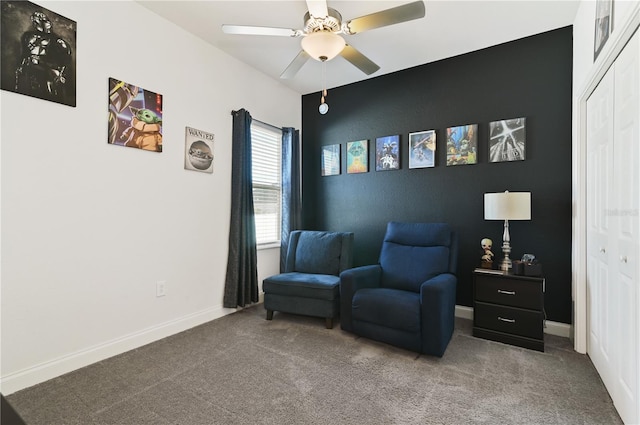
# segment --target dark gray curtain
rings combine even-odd
[[[280,268],[280,273],[284,272],[290,231],[301,229],[301,195],[300,154],[299,131],[289,127],[284,127],[282,141],[282,212],[281,235]]]
[[[229,240],[229,248],[223,304],[224,308],[231,308],[242,307],[258,300],[257,255],[252,183],[251,140],[250,128],[252,119],[247,110],[232,111],[233,121],[232,148],[232,177],[231,188],[232,192]]]

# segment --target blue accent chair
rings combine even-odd
[[[334,320],[340,313],[340,280],[339,273],[353,266],[353,245],[354,235],[350,232],[297,231],[290,233],[284,273],[272,276],[263,280],[264,306],[267,311],[267,320],[272,320],[275,311],[325,318],[326,328],[332,329]]]
[[[389,222],[380,253],[379,264],[358,267],[342,272],[340,276],[341,328],[358,335],[420,353],[442,357],[451,338],[454,329],[457,279],[456,274],[458,249],[456,235],[447,223],[411,223]]]

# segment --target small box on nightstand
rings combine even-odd
[[[524,273],[524,265],[525,263],[519,260],[516,260],[512,262],[512,273],[516,275],[523,275]]]
[[[518,260],[512,261],[512,272],[514,275],[527,276],[537,277],[542,276],[542,267],[540,263],[533,263],[525,262]]]
[[[541,264],[537,263],[523,263],[524,276],[528,276],[537,277],[542,276],[542,268]]]

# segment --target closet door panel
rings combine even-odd
[[[615,264],[611,264],[612,282],[619,297],[616,310],[619,335],[617,337],[619,347],[618,352],[617,388],[614,403],[624,421],[628,423],[638,423],[639,386],[640,372],[640,329],[638,311],[640,304],[639,277],[639,251],[638,246],[640,242],[639,221],[640,175],[638,171],[640,164],[639,136],[640,122],[640,45],[638,33],[629,42],[615,62],[614,122],[614,191],[615,195],[613,208],[610,212],[616,224],[612,227],[615,243]]]
[[[615,384],[615,338],[616,332],[614,319],[615,293],[610,286],[611,278],[610,269],[612,250],[610,225],[612,220],[609,212],[614,196],[611,190],[613,183],[612,167],[614,158],[613,145],[613,132],[614,73],[611,68],[605,75],[587,102],[587,177],[589,175],[587,203],[587,295],[589,324],[588,352],[605,385],[609,388]]]

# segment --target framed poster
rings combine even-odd
[[[184,169],[209,173],[213,173],[214,145],[214,134],[195,129],[190,127],[185,127],[185,162]]]
[[[491,122],[489,126],[489,162],[495,162],[516,161],[525,160],[526,134],[526,118],[507,119]]]
[[[330,145],[322,146],[321,159],[321,175],[326,176],[339,175],[341,172],[341,145],[339,144]]]
[[[435,166],[436,136],[435,130],[427,130],[429,131],[424,131],[409,133],[409,169],[433,167]]]
[[[355,141],[347,142],[347,173],[351,174],[358,173],[364,173],[368,172],[368,140],[361,140],[359,141]]]
[[[595,26],[594,35],[594,62],[595,62],[607,41],[612,30],[612,24],[613,0],[596,0]]]
[[[451,127],[447,128],[447,166],[473,164],[477,164],[477,124]]]
[[[1,53],[1,89],[74,107],[76,106],[76,37],[77,25],[75,21],[28,1],[8,1],[2,0],[1,5],[0,49]]]
[[[123,146],[158,152],[162,152],[162,95],[123,81],[118,79],[109,78],[108,127],[108,143]]]
[[[376,171],[398,170],[400,167],[400,154],[399,135],[393,135],[377,138],[376,141]]]

